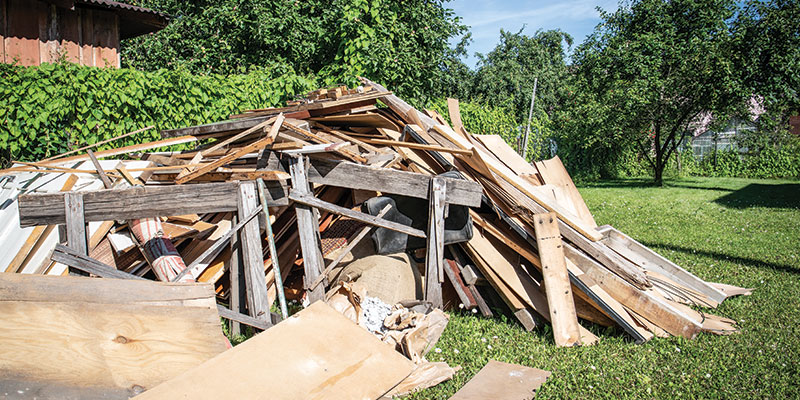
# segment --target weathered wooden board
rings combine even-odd
[[[487,399],[506,400],[528,400],[533,399],[535,392],[546,380],[551,374],[550,372],[534,368],[490,360],[475,376],[450,398],[450,400],[483,400]]]
[[[413,364],[409,360],[339,313],[323,302],[317,302],[285,321],[205,363],[136,397],[137,400],[158,399],[221,399],[225,398],[260,399],[377,399],[412,372]]]
[[[554,337],[557,346],[571,346],[580,344],[580,335],[576,312],[560,234],[558,229],[556,213],[536,214],[534,218],[534,226],[541,264],[542,275],[549,307]]]
[[[85,221],[124,220],[196,213],[205,213],[237,210],[238,182],[186,185],[152,186],[82,192]],[[19,197],[20,223],[22,227],[39,225],[62,224],[66,221],[64,209],[64,193],[23,195]],[[285,186],[276,182],[267,182],[270,205],[288,205],[288,194]]]
[[[536,167],[545,184],[551,184],[560,188],[564,194],[566,194],[580,219],[590,226],[598,227],[588,207],[573,182],[558,156],[553,157],[553,158],[536,162]]]
[[[424,199],[428,198],[431,176],[427,175],[384,168],[372,168],[368,166],[352,163],[312,158],[308,172],[308,182],[326,185],[343,187],[352,189],[378,191],[389,194],[395,194]],[[479,206],[483,187],[476,183],[458,179],[444,178],[447,182],[446,203],[474,207]],[[263,161],[264,165],[258,166],[271,170],[288,170],[281,162],[275,153],[269,153],[267,159]]]
[[[718,303],[724,301],[726,297],[724,293],[657,253],[613,227],[608,227],[600,231],[606,235],[602,242],[624,257],[635,263],[647,271],[652,271],[666,276],[680,284],[699,292]]]
[[[132,281],[77,277],[0,274],[0,315],[4,316],[0,329],[0,377],[22,381],[50,382],[71,386],[118,388],[150,388],[202,363],[225,350],[226,344],[220,328],[218,315],[214,305],[214,293],[211,284],[167,284],[140,280]]]

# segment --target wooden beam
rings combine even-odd
[[[444,200],[447,182],[440,177],[434,177],[431,181],[429,200],[428,233],[426,250],[425,295],[425,300],[431,302],[432,306],[438,308],[442,308],[443,304],[441,283],[444,277],[443,267],[444,253],[444,210],[446,206]]]
[[[566,265],[561,238],[558,228],[556,213],[538,214],[534,215],[535,225],[534,225],[538,247],[544,286],[548,302],[555,343],[560,347],[579,345],[581,341],[574,301]]]
[[[257,220],[245,221],[249,214],[260,211],[258,206],[255,182],[250,181],[241,183],[239,187],[238,212],[239,219],[245,223],[240,236],[242,246],[242,259],[244,266],[244,273],[248,306],[251,316],[270,322],[270,307],[271,303],[267,293],[267,287],[264,272],[264,263],[259,224]]]
[[[465,155],[471,155],[472,152],[469,150],[455,149],[441,146],[420,144],[418,143],[391,140],[377,139],[369,139],[365,138],[361,141],[368,143],[389,146],[394,146],[429,151],[434,151]]]
[[[85,221],[124,220],[176,215],[233,211],[237,210],[238,182],[226,182],[189,185],[151,186],[81,192],[83,196]],[[64,193],[22,195],[18,198],[20,222],[21,227],[65,223]],[[286,186],[277,182],[267,182],[267,193],[273,206],[288,205],[288,196]]]
[[[335,214],[340,215],[368,224],[402,233],[413,236],[422,238],[426,237],[425,232],[406,225],[367,214],[326,202],[310,195],[301,195],[293,191],[289,194],[289,199],[298,203],[324,210]]]
[[[84,216],[84,208],[83,195],[78,192],[68,192],[64,194],[64,201],[63,205],[65,214],[65,220],[68,246],[81,254],[88,254],[88,248],[86,228],[86,222]]]
[[[324,295],[324,288],[319,286],[313,289],[309,286],[320,276],[324,266],[323,258],[320,247],[319,230],[319,222],[315,212],[310,206],[300,203],[295,206],[297,224],[305,272],[304,279],[304,286],[308,293],[308,298],[312,303],[318,300],[322,300]],[[311,196],[306,166],[307,157],[290,157],[290,172],[292,176],[293,191],[301,195]]]
[[[114,268],[104,264],[90,257],[76,253],[75,251],[61,244],[57,244],[51,256],[52,260],[68,266],[103,278],[150,281],[146,279]],[[259,329],[265,329],[269,327],[262,319],[255,323],[253,318],[231,310],[229,310],[222,306],[216,305],[220,315],[225,318],[249,325]]]
[[[159,148],[168,146],[194,142],[199,140],[199,138],[192,136],[183,136],[157,141],[139,144],[101,151],[94,153],[98,159],[106,157],[109,157]],[[56,159],[44,162],[40,164],[51,165],[60,164],[64,163],[89,160],[89,156],[85,154],[83,155],[79,155]]]
[[[313,158],[308,171],[308,182],[325,185],[342,187],[359,190],[378,191],[389,194],[395,194],[424,199],[428,199],[430,181],[432,177],[428,175],[383,168],[374,168],[353,163]],[[445,200],[448,204],[475,207],[479,206],[483,189],[480,184],[461,179],[445,178],[447,189]],[[272,152],[268,152],[261,168],[273,170],[286,170],[278,155]]]

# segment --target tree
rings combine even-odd
[[[758,119],[757,124],[758,129],[755,134],[746,136],[744,145],[752,152],[775,146],[782,146],[793,140],[798,141],[787,133],[789,116],[800,114],[800,5],[797,1],[774,0],[766,2],[758,1],[749,1],[734,22],[734,31],[737,37],[736,68],[744,85],[760,102],[764,112]]]
[[[529,141],[529,152],[534,158],[547,156],[550,152],[544,151],[546,144],[544,139],[549,136],[549,121],[553,111],[563,98],[563,88],[562,81],[566,76],[566,52],[573,43],[571,35],[559,30],[538,31],[532,36],[524,35],[521,30],[515,33],[501,30],[499,43],[486,55],[478,54],[479,61],[471,91],[472,99],[488,104],[503,106],[512,110],[516,119],[524,124],[527,122],[534,83],[538,77],[535,105],[532,124],[536,129],[536,140]]]
[[[430,92],[441,88],[440,81],[445,77],[445,65],[453,59],[455,50],[450,48],[448,40],[464,35],[467,29],[442,0],[413,0],[402,2],[375,0],[296,1],[292,0],[224,0],[218,1],[140,0],[137,4],[167,13],[173,17],[169,26],[156,33],[127,40],[122,43],[122,60],[125,65],[143,70],[185,68],[194,73],[242,73],[253,67],[270,67],[276,65],[288,65],[301,74],[316,74],[327,84],[354,83],[355,75],[363,75],[385,84],[404,96],[416,98],[448,94]]]
[[[611,13],[601,12],[602,22],[582,45],[577,48],[573,57],[579,89],[588,92],[578,99],[596,102],[594,114],[585,116],[592,127],[584,131],[589,141],[605,142],[610,146],[626,147],[630,144],[637,146],[652,169],[655,184],[663,185],[663,172],[669,159],[683,139],[688,136],[689,126],[701,113],[710,112],[720,117],[729,115],[734,107],[741,104],[746,97],[740,81],[734,71],[734,52],[736,43],[729,24],[735,13],[735,2],[727,0],[640,0]]]

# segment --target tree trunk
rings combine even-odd
[[[663,186],[663,172],[665,164],[661,160],[657,159],[656,162],[656,166],[654,172],[654,181],[655,185],[660,187]]]

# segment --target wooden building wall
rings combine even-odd
[[[37,65],[47,62],[56,62],[62,57],[69,61],[89,66],[108,67],[119,67],[119,18],[114,12],[82,8],[70,10],[36,0],[0,0],[0,61],[26,66]]]

